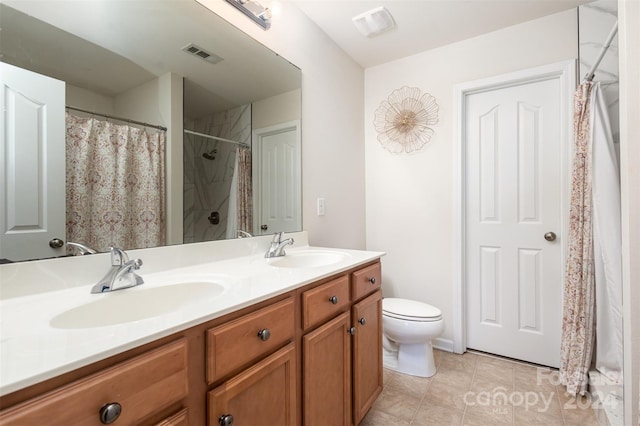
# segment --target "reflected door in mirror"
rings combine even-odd
[[[256,235],[265,235],[277,232],[293,232],[302,229],[301,212],[301,188],[299,176],[301,176],[300,143],[299,121],[292,122],[276,125],[254,131],[254,161],[256,197],[254,226]]]
[[[65,239],[65,130],[64,126],[65,86],[64,82],[0,62],[0,96],[3,108],[0,142],[0,162],[2,169],[0,176],[0,198],[2,202],[0,210],[0,258],[14,261],[63,255],[63,247],[55,241]]]

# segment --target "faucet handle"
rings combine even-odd
[[[254,236],[250,233],[246,231],[239,229],[237,229],[236,232],[236,237],[239,238],[249,238]]]
[[[141,267],[143,263],[144,262],[140,259],[135,259],[131,261],[133,271],[134,270],[139,270]]]
[[[276,233],[275,233],[272,241],[273,243],[280,244],[283,234],[283,232],[278,232]]]
[[[121,265],[112,282],[111,290],[116,290],[120,288],[125,288],[137,285],[143,284],[144,282],[143,278],[135,273],[134,270],[139,270],[143,263],[141,259],[134,259],[129,261],[128,261]],[[125,280],[125,285],[120,284],[120,280]],[[114,288],[115,285],[118,285],[118,287]]]
[[[111,258],[111,262],[112,266],[121,266],[128,262],[129,258],[126,252],[123,250],[116,247],[110,247]]]

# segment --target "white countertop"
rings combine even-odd
[[[225,258],[221,256],[216,260],[163,270],[159,267],[144,269],[150,261],[139,255],[145,263],[139,273],[146,280],[143,285],[110,293],[90,294],[91,287],[108,269],[109,263],[93,274],[99,278],[81,285],[30,294],[1,298],[0,303],[0,395],[4,395],[188,328],[286,292],[301,286],[380,258],[385,253],[355,250],[319,248],[297,245],[285,251],[292,256],[308,251],[341,253],[340,260],[328,265],[304,268],[276,267],[255,247],[250,254]],[[209,298],[197,297],[158,316],[118,324],[118,311],[111,313],[116,324],[86,328],[56,328],[50,324],[53,318],[76,307],[105,298],[121,297],[126,292],[144,292],[156,287],[191,282],[212,282],[222,286],[222,292]],[[30,265],[22,268],[36,268],[36,272],[29,271],[35,277],[42,276],[36,287],[42,287],[41,281],[49,279],[46,268]],[[17,277],[15,269],[0,270],[0,286],[4,286],[11,278],[9,272]]]

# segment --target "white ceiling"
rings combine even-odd
[[[72,85],[112,97],[169,72],[185,77],[185,91],[189,100],[185,105],[185,117],[194,118],[297,89],[302,85],[300,70],[193,0],[117,0],[95,1],[59,0],[0,0],[0,57],[2,61],[63,80]],[[214,65],[186,53],[181,49],[191,42],[223,58],[223,61]]]
[[[593,0],[393,0],[379,1],[357,0],[290,0],[296,5],[351,57],[365,68],[381,64],[427,50],[527,21],[573,8]],[[396,28],[375,37],[368,38],[361,35],[352,22],[352,17],[383,5],[392,15],[396,24]],[[278,25],[276,15],[273,25]]]
[[[300,86],[300,71],[193,0],[80,1],[68,0],[0,0],[0,25],[2,32],[0,51],[3,61],[65,80],[78,86],[112,96],[170,71],[186,77],[186,89],[193,104],[193,111],[203,112],[205,103],[218,110],[265,98]],[[366,0],[279,0],[292,2],[333,39],[344,51],[365,68],[546,15],[575,7],[590,0],[389,0],[377,2]],[[395,18],[397,28],[373,38],[366,38],[358,32],[352,22],[352,17],[379,6],[385,6]],[[191,41],[225,58],[220,64],[212,65],[186,55],[180,49]],[[269,63],[274,72],[266,76],[264,63]],[[266,6],[274,0],[260,0]],[[25,13],[21,14],[4,5],[13,7]],[[279,25],[275,16],[272,25]]]

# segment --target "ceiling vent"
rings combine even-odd
[[[200,47],[192,43],[191,43],[181,49],[190,54],[210,63],[215,64],[221,62],[223,58],[207,51]]]
[[[395,23],[392,16],[386,8],[382,7],[378,7],[351,18],[356,27],[364,36],[371,37],[378,35],[395,27]]]

